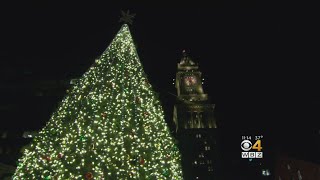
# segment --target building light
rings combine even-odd
[[[78,80],[79,79],[71,79],[70,81],[70,85],[76,84]]]
[[[298,180],[302,180],[302,176],[300,170],[297,171],[298,176]]]
[[[33,138],[36,133],[36,132],[25,131],[22,136],[24,138]]]
[[[6,131],[1,134],[1,138],[3,139],[7,138],[7,132]]]
[[[262,176],[270,176],[271,174],[269,169],[262,169]]]

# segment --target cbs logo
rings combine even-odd
[[[244,151],[251,151],[249,150],[254,149],[258,151],[261,151],[262,147],[261,144],[261,140],[258,140],[252,145],[251,141],[247,140],[243,140],[241,143],[241,149]]]

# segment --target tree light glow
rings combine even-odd
[[[26,148],[13,177],[14,180],[45,179],[56,180],[93,179],[98,180],[133,179],[176,180],[182,179],[181,160],[180,152],[176,146],[165,121],[164,114],[160,102],[147,79],[135,48],[128,26],[124,24],[119,31],[109,46],[81,78],[74,82],[64,98],[46,125],[34,138],[30,146]]]

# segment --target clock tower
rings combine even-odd
[[[177,70],[175,82],[175,86],[177,91],[177,98],[174,106],[173,119],[176,129],[176,137],[179,143],[178,144],[182,154],[182,163],[184,178],[186,180],[213,180],[217,179],[216,173],[217,157],[217,127],[214,115],[214,104],[210,103],[208,95],[204,93],[202,85],[201,73],[197,64],[183,51],[183,56],[177,66]]]

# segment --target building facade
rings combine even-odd
[[[212,180],[217,179],[218,175],[217,164],[218,160],[217,131],[217,125],[214,116],[214,105],[210,101],[207,94],[203,92],[201,73],[197,64],[193,62],[184,50],[182,59],[178,64],[175,82],[175,86],[177,91],[177,95],[176,102],[174,106],[173,119],[176,129],[176,136],[182,156],[182,165],[185,180],[205,179]]]

